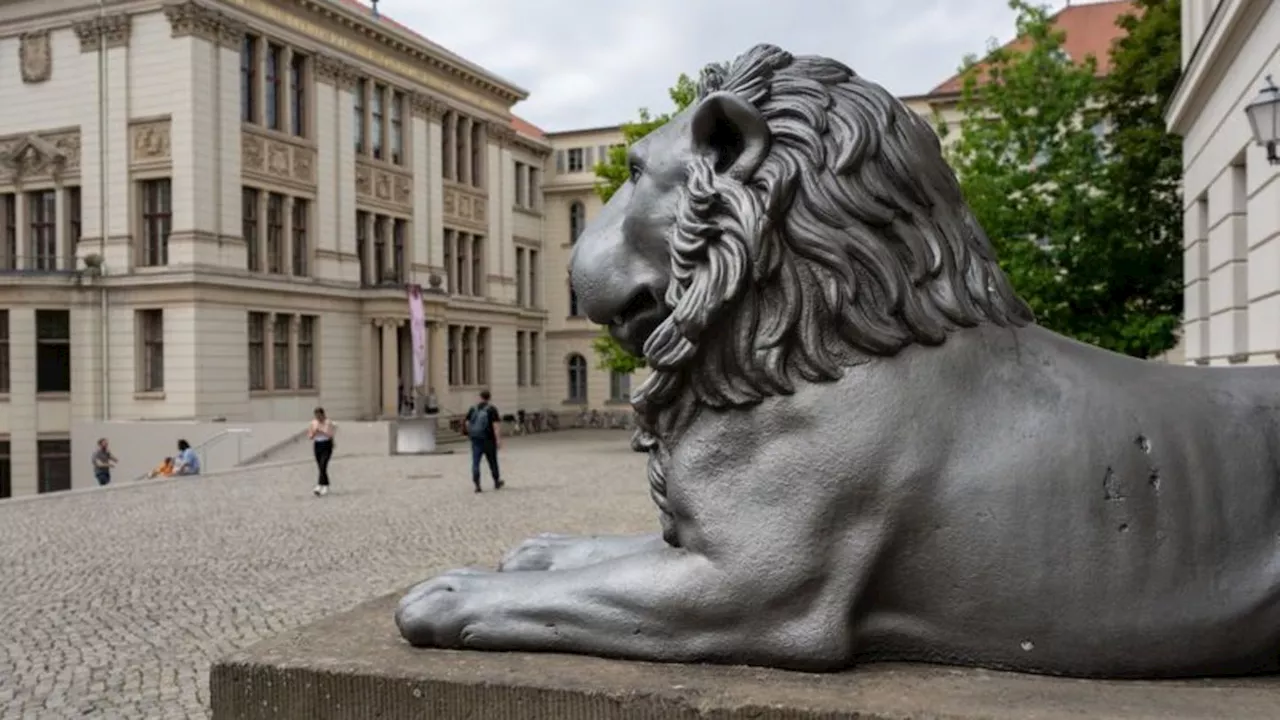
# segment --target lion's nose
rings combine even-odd
[[[570,288],[576,295],[579,309],[594,323],[607,324],[623,309],[629,296],[629,284],[626,280],[625,268],[619,266],[618,259],[609,244],[596,241],[589,232],[583,234],[575,245],[570,259]]]

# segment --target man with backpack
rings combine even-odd
[[[479,403],[468,409],[465,419],[465,427],[471,443],[472,478],[476,494],[481,492],[480,463],[482,456],[487,460],[495,490],[502,488],[504,484],[500,478],[497,452],[501,444],[499,411],[490,402],[491,396],[489,390],[482,390],[479,394]]]

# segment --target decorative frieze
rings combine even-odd
[[[171,139],[171,121],[168,117],[132,122],[129,127],[130,145],[130,169],[135,171],[158,170],[168,169],[172,162]]]
[[[78,129],[43,133],[33,133],[7,136],[0,139],[0,184],[15,185],[31,182],[53,181],[60,182],[79,174],[81,163],[81,139]]]
[[[120,13],[93,18],[75,23],[73,29],[80,41],[81,51],[85,53],[96,52],[103,46],[107,49],[126,47],[129,43],[131,32],[131,19],[129,15]]]
[[[413,198],[413,179],[410,174],[396,171],[357,158],[355,177],[357,202],[379,206],[398,212],[412,212]]]
[[[194,0],[186,0],[165,5],[163,11],[171,26],[171,34],[172,38],[195,37],[215,43],[219,43],[219,29],[224,16],[219,12]]]
[[[482,191],[447,181],[444,188],[443,203],[443,214],[446,221],[460,225],[476,227],[487,230],[487,199]]]
[[[242,172],[244,176],[266,184],[285,184],[311,191],[315,190],[316,183],[315,150],[305,144],[292,142],[245,128],[241,136],[241,156]]]
[[[317,81],[337,86],[343,74],[345,65],[342,61],[328,55],[317,53],[313,59],[313,69]]]
[[[488,136],[504,148],[511,147],[519,137],[515,130],[507,126],[490,124],[487,130]]]
[[[20,63],[22,81],[30,84],[46,82],[51,76],[52,62],[51,33],[47,30],[22,34],[20,41]]]
[[[440,121],[448,110],[448,106],[445,102],[434,96],[426,93],[416,92],[411,95],[411,109],[414,115],[433,121]]]

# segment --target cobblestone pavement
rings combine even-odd
[[[507,488],[493,493],[485,469],[485,494],[471,491],[468,454],[410,458],[342,457],[342,444],[332,465],[333,491],[325,498],[312,497],[313,466],[302,464],[202,478],[79,492],[33,500],[0,502],[0,718],[207,718],[209,665],[224,654],[454,567],[495,564],[504,549],[537,532],[636,532],[657,529],[643,474],[643,457],[628,450],[627,434],[616,431],[578,431],[512,439],[501,457]]]

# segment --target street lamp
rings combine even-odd
[[[1255,100],[1244,108],[1252,129],[1254,140],[1260,145],[1264,145],[1267,150],[1267,158],[1270,164],[1280,165],[1280,153],[1277,149],[1277,145],[1280,141],[1280,91],[1269,74],[1266,78],[1266,85]]]

